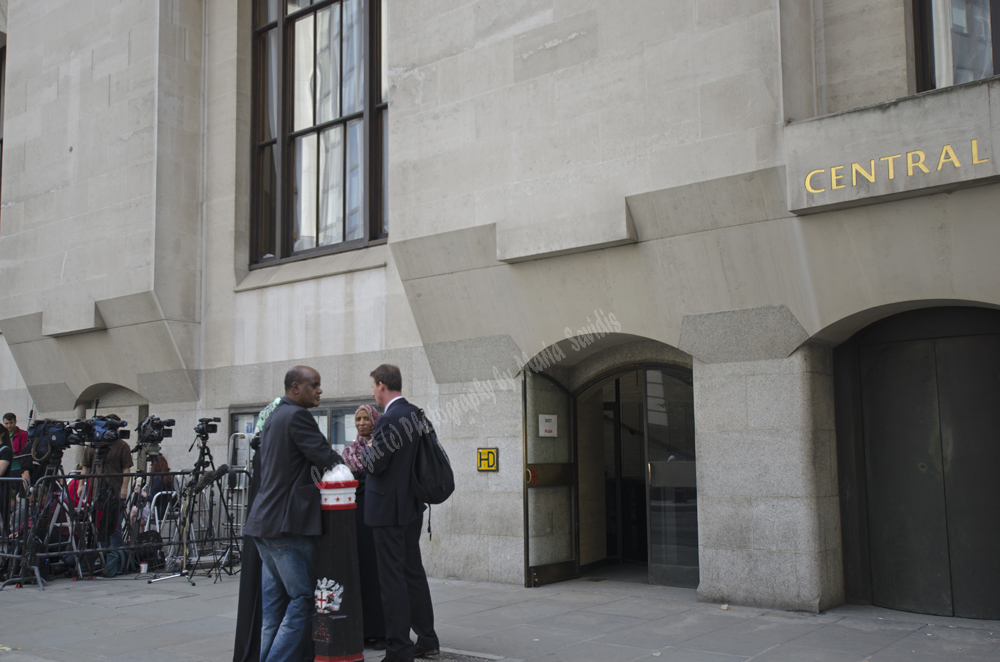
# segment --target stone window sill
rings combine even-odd
[[[281,285],[330,276],[386,267],[387,244],[368,246],[363,249],[332,254],[312,259],[280,264],[270,267],[254,269],[233,289],[235,293]]]

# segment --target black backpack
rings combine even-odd
[[[423,503],[433,505],[441,504],[451,496],[455,489],[455,481],[451,463],[436,434],[435,430],[423,411],[419,409],[421,433],[415,441],[417,445],[411,475],[411,483],[414,494]]]

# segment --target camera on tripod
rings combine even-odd
[[[31,454],[34,461],[43,464],[53,453],[60,459],[63,451],[71,445],[70,436],[71,430],[68,422],[48,419],[41,419],[31,423],[27,431],[28,438],[31,443]]]
[[[158,443],[165,438],[174,436],[172,428],[175,424],[175,419],[163,419],[150,415],[137,427],[137,443],[146,445]]]
[[[136,428],[137,436],[137,446],[131,451],[135,453],[144,450],[146,454],[140,454],[140,466],[144,468],[147,458],[154,457],[160,454],[160,442],[165,438],[173,437],[172,426],[176,425],[174,419],[162,419],[151,414]]]
[[[114,415],[108,416],[95,416],[90,419],[74,421],[70,426],[70,432],[68,436],[69,444],[90,444],[99,449],[109,447],[116,439],[130,439],[130,431],[126,428],[127,422]]]
[[[218,417],[212,418],[200,418],[198,423],[194,428],[197,437],[205,442],[211,433],[212,434],[217,433],[218,429],[217,423],[222,420]]]

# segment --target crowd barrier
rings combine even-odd
[[[209,470],[193,477],[193,471],[110,474],[112,473],[64,475],[60,470],[50,470],[31,486],[22,478],[0,478],[0,590],[9,585],[37,584],[42,590],[49,577],[71,575],[75,580],[135,571],[145,562],[153,582],[165,575],[191,577],[199,571],[234,574],[242,556],[243,524],[249,474],[244,468],[219,475]],[[128,482],[127,498],[111,493],[115,477]]]

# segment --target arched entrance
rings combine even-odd
[[[572,390],[550,375],[525,371],[525,532],[526,586],[536,586],[579,576],[590,569],[604,575],[659,584],[694,587],[698,584],[697,503],[692,375],[690,367],[650,362],[617,367],[584,381],[564,377]]]
[[[837,424],[847,600],[921,613],[976,618],[1000,618],[1000,567],[996,562],[1000,552],[1000,312],[986,309],[953,307],[924,309],[895,315],[867,327],[835,350]]]

